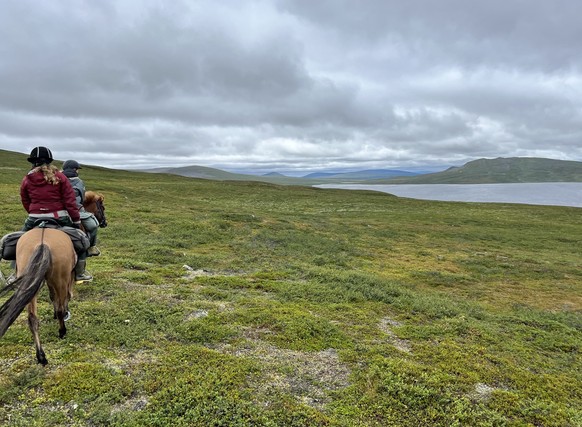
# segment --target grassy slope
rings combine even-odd
[[[408,178],[407,177],[368,181],[367,183],[402,184],[464,184],[497,183],[544,182],[582,182],[582,162],[537,158],[498,158],[496,159],[481,159],[470,162],[461,167],[451,168],[445,171]]]
[[[105,193],[109,227],[100,232],[102,256],[88,261],[95,281],[75,287],[68,337],[59,340],[45,288],[40,299],[41,335],[50,365],[39,368],[23,314],[0,341],[0,424],[16,426],[109,425],[130,426],[255,425],[274,426],[451,426],[573,426],[582,424],[580,360],[582,289],[580,209],[522,205],[450,203],[407,200],[379,193],[276,186],[270,184],[198,180],[169,175],[124,172],[88,167],[82,170],[88,188]],[[18,229],[25,218],[18,198],[18,184],[26,169],[25,156],[0,157],[1,234]]]

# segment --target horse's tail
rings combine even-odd
[[[0,295],[12,290],[16,289],[14,293],[0,308],[0,337],[2,337],[26,306],[34,297],[40,289],[44,281],[46,273],[51,265],[51,253],[47,245],[40,244],[32,255],[26,268],[23,275],[17,278],[14,282],[0,290]]]

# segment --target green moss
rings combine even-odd
[[[50,365],[39,368],[24,313],[0,340],[0,424],[15,426],[177,426],[215,425],[244,426],[468,426],[582,425],[579,348],[582,341],[582,272],[579,249],[582,238],[578,208],[434,202],[398,198],[380,193],[291,187],[244,182],[223,182],[86,167],[83,176],[89,188],[105,193],[109,227],[99,230],[101,256],[87,260],[95,281],[74,287],[67,337],[60,340],[45,286],[39,296],[40,333]],[[3,201],[2,233],[20,229],[25,215],[18,198],[18,186],[26,168],[25,154],[0,158],[0,196]],[[0,266],[8,274],[8,262]]]
[[[106,400],[113,402],[117,402],[131,393],[131,383],[122,373],[106,367],[88,363],[71,363],[59,369],[45,381],[43,387],[46,394],[47,398],[64,403],[79,399],[78,403],[89,402],[98,398],[103,399],[107,396]],[[82,400],[78,398],[82,396]]]

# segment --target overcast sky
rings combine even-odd
[[[477,158],[525,156],[582,161],[582,23],[579,0],[201,0],[0,0],[0,148],[26,153],[39,144],[50,148],[58,160],[73,158],[83,163],[116,168],[199,165],[231,170],[280,171],[331,169],[411,168],[415,166],[459,165]]]

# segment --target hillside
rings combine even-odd
[[[478,159],[459,167],[452,167],[442,172],[421,174],[401,170],[387,169],[378,169],[339,173],[318,172],[309,174],[303,177],[290,177],[274,172],[262,175],[237,174],[214,168],[199,166],[189,166],[174,168],[154,168],[140,171],[140,172],[170,174],[187,177],[223,181],[253,181],[270,183],[280,185],[301,185],[308,186],[320,184],[351,183],[355,182],[369,184],[469,184],[492,183],[559,182],[582,182],[582,162],[557,160],[553,159],[519,157],[514,158]],[[0,150],[1,156],[15,165],[14,159],[26,159],[26,155],[7,151]]]
[[[397,177],[418,175],[417,173],[399,170],[383,169],[374,169],[370,170],[365,170],[352,172],[336,173],[324,173],[318,172],[305,175],[304,178],[313,179],[318,179],[323,178],[327,180],[347,181],[358,180],[366,180]]]
[[[371,180],[366,183],[405,184],[466,184],[499,183],[551,182],[582,182],[582,162],[567,161],[539,158],[497,158],[495,159],[481,159],[469,162],[460,167],[452,167],[444,171],[407,178],[399,178],[375,180]]]
[[[184,176],[208,179],[229,180],[260,181],[283,185],[308,185],[357,182],[369,184],[466,184],[499,183],[546,182],[582,182],[582,162],[567,161],[539,158],[499,158],[495,159],[480,159],[469,162],[460,167],[452,167],[442,172],[422,174],[398,170],[383,169],[377,170],[366,170],[342,173],[331,173],[319,172],[308,174],[302,178],[288,177],[274,173],[261,176],[238,174],[234,174],[217,169],[195,166],[175,168],[154,169],[150,172],[164,172]]]
[[[162,173],[168,173],[183,176],[207,179],[241,181],[255,181],[266,182],[283,185],[311,185],[336,182],[342,182],[359,181],[391,177],[410,176],[414,176],[418,173],[396,170],[385,169],[373,170],[365,170],[353,172],[335,173],[318,172],[309,174],[302,177],[291,177],[275,172],[259,175],[237,174],[224,171],[218,169],[199,166],[185,166],[187,167],[169,168],[157,168],[146,170],[143,172]]]
[[[46,288],[40,292],[40,334],[49,363],[44,369],[35,363],[34,348],[24,312],[0,340],[0,426],[285,426],[369,426],[533,426],[558,427],[579,425],[582,418],[580,354],[582,339],[582,267],[579,250],[582,239],[578,208],[501,204],[433,202],[400,198],[372,191],[332,190],[254,182],[211,180],[83,166],[82,175],[88,189],[104,193],[109,226],[99,231],[101,256],[87,260],[95,281],[74,287],[67,337],[60,340]],[[18,196],[19,183],[28,169],[25,155],[0,154],[1,235],[21,228],[25,215]],[[0,267],[7,274],[10,265],[3,260]]]
[[[264,182],[283,185],[312,185],[318,182],[313,180],[285,176],[280,174],[252,175],[232,173],[218,169],[200,166],[187,166],[175,168],[157,168],[146,170],[142,172],[157,173],[165,173],[187,177],[225,181],[253,181]]]

